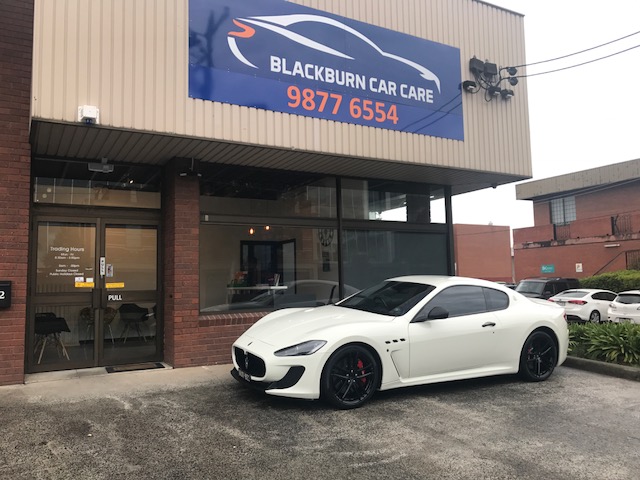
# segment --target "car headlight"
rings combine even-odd
[[[279,350],[274,353],[274,355],[281,357],[310,355],[314,353],[324,346],[328,342],[320,340],[311,340],[295,345],[284,348]]]

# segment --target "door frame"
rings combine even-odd
[[[163,240],[161,220],[161,212],[157,210],[143,209],[94,208],[33,205],[31,213],[28,264],[26,333],[25,344],[25,372],[27,373],[107,366],[104,362],[103,342],[94,341],[93,359],[85,361],[64,360],[54,365],[37,365],[33,353],[35,341],[35,312],[38,305],[51,305],[53,294],[36,294],[38,232],[37,227],[40,222],[56,222],[74,224],[94,224],[96,229],[94,270],[97,278],[99,270],[99,258],[105,253],[104,236],[107,225],[129,225],[154,226],[157,232],[156,297],[157,312],[155,344],[155,354],[137,359],[135,361],[162,361],[164,352],[163,279],[162,269],[163,261]],[[72,304],[78,302],[79,296],[75,293],[56,294],[55,304],[64,305],[66,301]],[[94,339],[104,338],[103,322],[95,322]],[[105,300],[97,300],[93,289],[85,294],[91,299],[92,306],[96,301],[105,302],[108,290],[103,289]],[[132,291],[128,297],[134,302],[139,295]],[[129,359],[121,363],[130,363]]]

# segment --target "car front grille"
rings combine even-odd
[[[265,376],[266,370],[265,364],[263,360],[257,356],[249,352],[244,352],[240,347],[234,347],[234,354],[236,363],[244,372],[248,373],[254,377],[260,378]]]

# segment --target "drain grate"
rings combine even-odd
[[[154,369],[165,368],[164,364],[157,362],[148,362],[146,363],[142,363],[122,365],[112,366],[106,367],[106,371],[109,373],[128,372],[133,371]]]

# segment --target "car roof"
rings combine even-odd
[[[594,293],[599,292],[616,293],[609,290],[601,289],[579,288],[576,288],[572,289],[568,289],[556,294],[556,296],[560,296],[566,293],[571,292],[577,292]]]
[[[533,278],[527,278],[520,280],[523,281],[541,282],[558,281],[577,281],[577,279],[572,277],[535,277]]]
[[[619,292],[618,295],[629,294],[640,295],[640,290],[631,290],[627,291]]]
[[[387,281],[397,281],[426,284],[438,287],[447,285],[448,284],[456,285],[461,284],[486,286],[494,288],[497,287],[507,289],[505,286],[485,280],[468,277],[453,276],[439,275],[407,275],[409,276],[404,276],[388,278]]]

